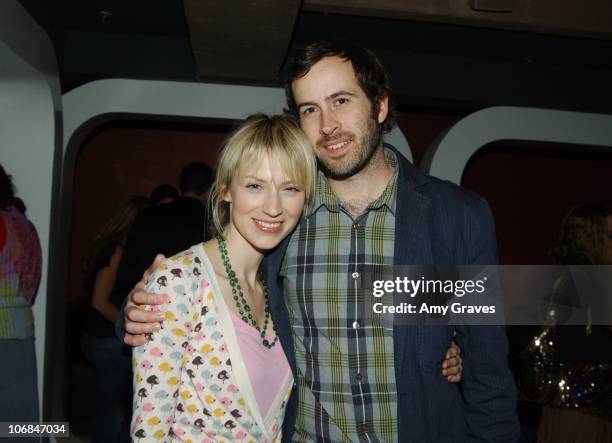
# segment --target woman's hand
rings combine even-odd
[[[460,349],[452,339],[451,344],[446,354],[445,359],[442,364],[442,375],[446,377],[449,382],[457,383],[457,382],[461,381],[462,375],[462,360],[460,355],[461,351]]]

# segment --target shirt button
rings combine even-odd
[[[353,329],[359,329],[360,327],[360,323],[358,321],[354,321],[352,324]]]
[[[356,381],[361,382],[363,379],[363,375],[361,373],[357,373],[355,377]]]
[[[363,434],[368,433],[368,428],[367,424],[362,424],[360,427],[360,429]]]
[[[353,272],[352,275],[353,278],[356,279],[359,277],[359,273],[357,272]]]
[[[355,223],[352,225],[353,229],[357,230],[359,227],[360,226],[356,223]]]

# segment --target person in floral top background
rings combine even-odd
[[[34,322],[32,310],[41,275],[42,254],[38,236],[35,228],[25,215],[26,208],[24,203],[16,197],[12,177],[5,172],[4,168],[0,164],[0,353],[4,362],[0,367],[0,417],[7,422],[29,421],[36,422],[39,418],[36,360],[34,342]]]

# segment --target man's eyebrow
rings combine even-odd
[[[354,97],[357,95],[349,91],[342,90],[330,95],[330,96],[326,98],[326,101],[332,100],[340,96],[344,96],[347,95],[353,97]]]
[[[316,106],[316,103],[312,102],[304,102],[297,104],[297,106],[298,109],[303,107],[306,106]]]
[[[329,101],[335,99],[340,96],[349,96],[354,97],[357,95],[354,93],[349,91],[343,90],[342,90],[332,94],[325,98],[325,101]],[[314,102],[302,102],[298,104],[297,105],[297,109],[301,108],[305,106],[316,106],[318,105]]]

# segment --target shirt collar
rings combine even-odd
[[[386,187],[380,196],[368,205],[365,211],[381,209],[384,205],[394,216],[396,208],[396,193],[398,174],[398,164],[396,154],[390,149],[385,146],[384,151],[385,163],[392,166],[394,171]],[[306,217],[309,217],[318,211],[323,205],[329,212],[340,212],[342,208],[341,203],[331,188],[328,181],[323,172],[319,170],[317,180],[314,202],[312,208],[306,213]]]

